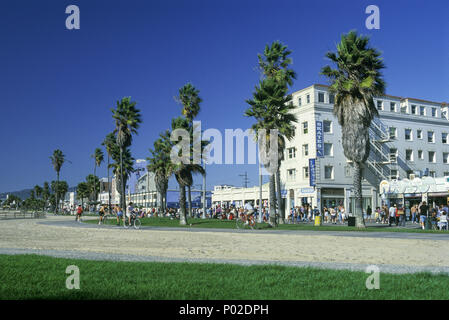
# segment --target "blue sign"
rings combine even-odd
[[[281,196],[282,198],[286,198],[287,196],[287,190],[281,190]]]
[[[310,183],[309,183],[311,187],[314,187],[316,184],[316,174],[315,159],[309,159],[309,177]]]
[[[323,122],[321,121],[316,121],[316,151],[317,157],[324,157],[324,151],[323,132]]]

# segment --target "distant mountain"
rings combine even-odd
[[[31,189],[25,189],[18,191],[8,192],[0,193],[0,200],[5,200],[8,194],[17,196],[23,200],[29,198],[30,196],[30,194],[33,189],[29,188]],[[71,192],[75,191],[76,187],[70,187],[67,192]]]

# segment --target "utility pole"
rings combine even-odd
[[[243,181],[244,188],[247,188],[249,180],[247,176],[247,172],[245,170],[245,174],[240,174],[239,176],[244,178]]]

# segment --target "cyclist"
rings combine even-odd
[[[131,217],[133,213],[134,215],[134,209],[132,205],[134,204],[131,202],[130,202],[127,208],[126,212],[126,216],[128,219],[129,225],[131,225]]]
[[[254,209],[251,202],[247,202],[244,207],[245,212],[247,215],[247,219],[245,223],[246,224],[250,223],[249,222],[250,217],[251,218],[254,213]]]

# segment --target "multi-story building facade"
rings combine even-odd
[[[362,182],[364,209],[369,205],[373,208],[380,204],[379,183],[384,180],[411,178],[424,175],[438,177],[449,176],[449,136],[448,104],[416,99],[386,95],[373,99],[380,116],[375,118],[370,129],[370,156],[362,172],[363,180]],[[353,179],[351,163],[346,159],[343,153],[341,128],[333,112],[334,97],[329,91],[329,86],[316,84],[293,93],[293,103],[297,108],[293,111],[298,118],[294,138],[287,142],[285,158],[281,165],[281,183],[286,195],[286,212],[293,206],[308,203],[318,207],[331,206],[342,204],[351,212],[353,206],[352,191]]]

